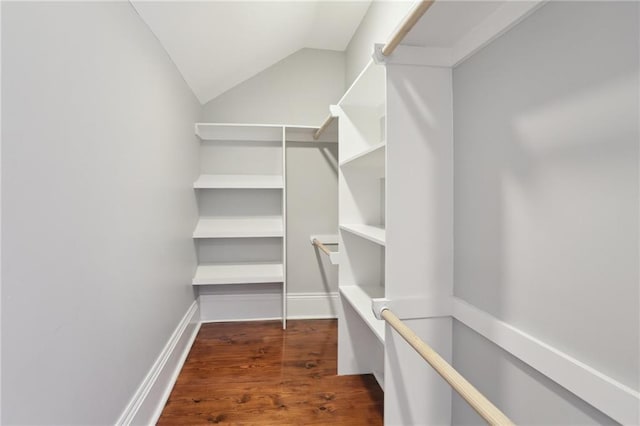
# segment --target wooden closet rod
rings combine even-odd
[[[433,4],[436,0],[420,0],[408,15],[404,19],[401,24],[394,33],[390,39],[383,47],[381,51],[384,56],[389,56],[401,42],[407,34]],[[314,140],[317,140],[330,124],[335,117],[329,115],[318,129],[313,136]]]
[[[413,9],[404,19],[400,26],[396,30],[389,41],[384,45],[381,51],[384,56],[388,56],[392,54],[395,49],[402,41],[407,34],[420,19],[429,8],[431,7],[435,0],[420,0]]]
[[[490,425],[513,425],[510,419],[494,405],[456,370],[449,364],[435,351],[423,341],[391,311],[387,308],[383,308],[381,312],[381,317],[409,343],[454,390]]]
[[[316,131],[313,136],[313,140],[317,140],[320,136],[326,129],[331,123],[335,117],[331,115],[329,115],[322,124]]]
[[[322,243],[318,240],[314,238],[312,242],[313,245],[317,247],[327,255],[331,256],[331,251]]]

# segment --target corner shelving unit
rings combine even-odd
[[[198,191],[198,201],[200,217],[193,233],[197,246],[199,263],[192,282],[193,286],[227,286],[233,294],[234,286],[281,283],[282,287],[282,325],[286,328],[286,246],[285,131],[283,125],[196,123],[195,131],[201,140],[201,174],[192,186]]]
[[[371,308],[372,299],[385,296],[385,239],[386,133],[385,68],[370,62],[336,106],[339,116],[339,155],[342,160],[339,164],[339,239],[341,255],[339,275],[339,286],[341,301],[339,327],[338,374],[374,374],[380,386],[384,388],[384,355],[385,326],[383,321],[376,319]]]
[[[339,175],[339,232],[341,248],[339,283],[341,306],[338,329],[338,374],[373,374],[385,392],[385,424],[446,424],[450,414],[450,389],[383,320],[377,319],[372,309],[375,299],[393,309],[417,334],[440,352],[445,359],[451,359],[451,318],[422,316],[420,308],[431,298],[452,293],[452,139],[451,70],[402,62],[378,64],[371,61],[335,108],[339,118],[340,162]]]

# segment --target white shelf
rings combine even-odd
[[[374,169],[384,174],[385,166],[386,142],[381,142],[381,143],[374,145],[367,149],[340,162],[340,167],[349,167],[367,169]]]
[[[237,284],[270,283],[284,282],[283,263],[237,263],[235,264],[207,264],[198,266],[192,284],[195,285],[214,285]]]
[[[319,139],[314,139],[314,136],[319,127],[305,126],[286,126],[286,142],[301,142],[324,143],[337,143],[338,139],[338,131],[337,120],[333,120],[335,121],[320,135]]]
[[[282,142],[283,138],[283,125],[253,124],[236,124],[214,123],[195,123],[195,133],[201,140],[214,141],[264,141],[271,142],[273,141]]]
[[[377,65],[371,59],[366,67],[354,81],[350,87],[345,93],[338,103],[339,106],[379,107],[384,104],[386,95],[385,91],[386,85],[385,66]]]
[[[284,187],[283,181],[283,177],[279,175],[201,175],[193,185],[197,189],[280,189]]]
[[[196,239],[203,238],[244,238],[267,237],[283,237],[283,217],[240,217],[238,218],[201,218],[198,223],[192,237]]]
[[[380,320],[376,319],[373,313],[371,302],[371,298],[377,298],[384,297],[384,288],[379,286],[373,287],[363,287],[356,285],[340,286],[340,293],[349,303],[378,338],[380,342],[384,343],[385,339],[385,329],[384,320]]]
[[[385,244],[385,229],[383,228],[369,225],[357,224],[346,224],[344,225],[340,225],[340,229],[348,232],[375,243],[384,246]]]

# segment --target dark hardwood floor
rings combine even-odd
[[[280,321],[203,324],[179,377],[159,420],[158,425],[232,424],[237,425],[383,425],[383,393],[372,376],[337,376],[337,320],[293,320],[288,322],[287,330],[283,332]]]

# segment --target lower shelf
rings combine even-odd
[[[380,342],[384,343],[385,337],[385,329],[384,320],[379,320],[375,318],[371,305],[371,298],[377,298],[384,297],[384,288],[379,286],[373,287],[363,287],[356,285],[340,286],[340,294],[350,304],[376,336]]]
[[[199,265],[192,282],[193,285],[214,285],[237,284],[270,283],[284,282],[284,269],[282,263],[235,263],[233,264],[209,264]]]

